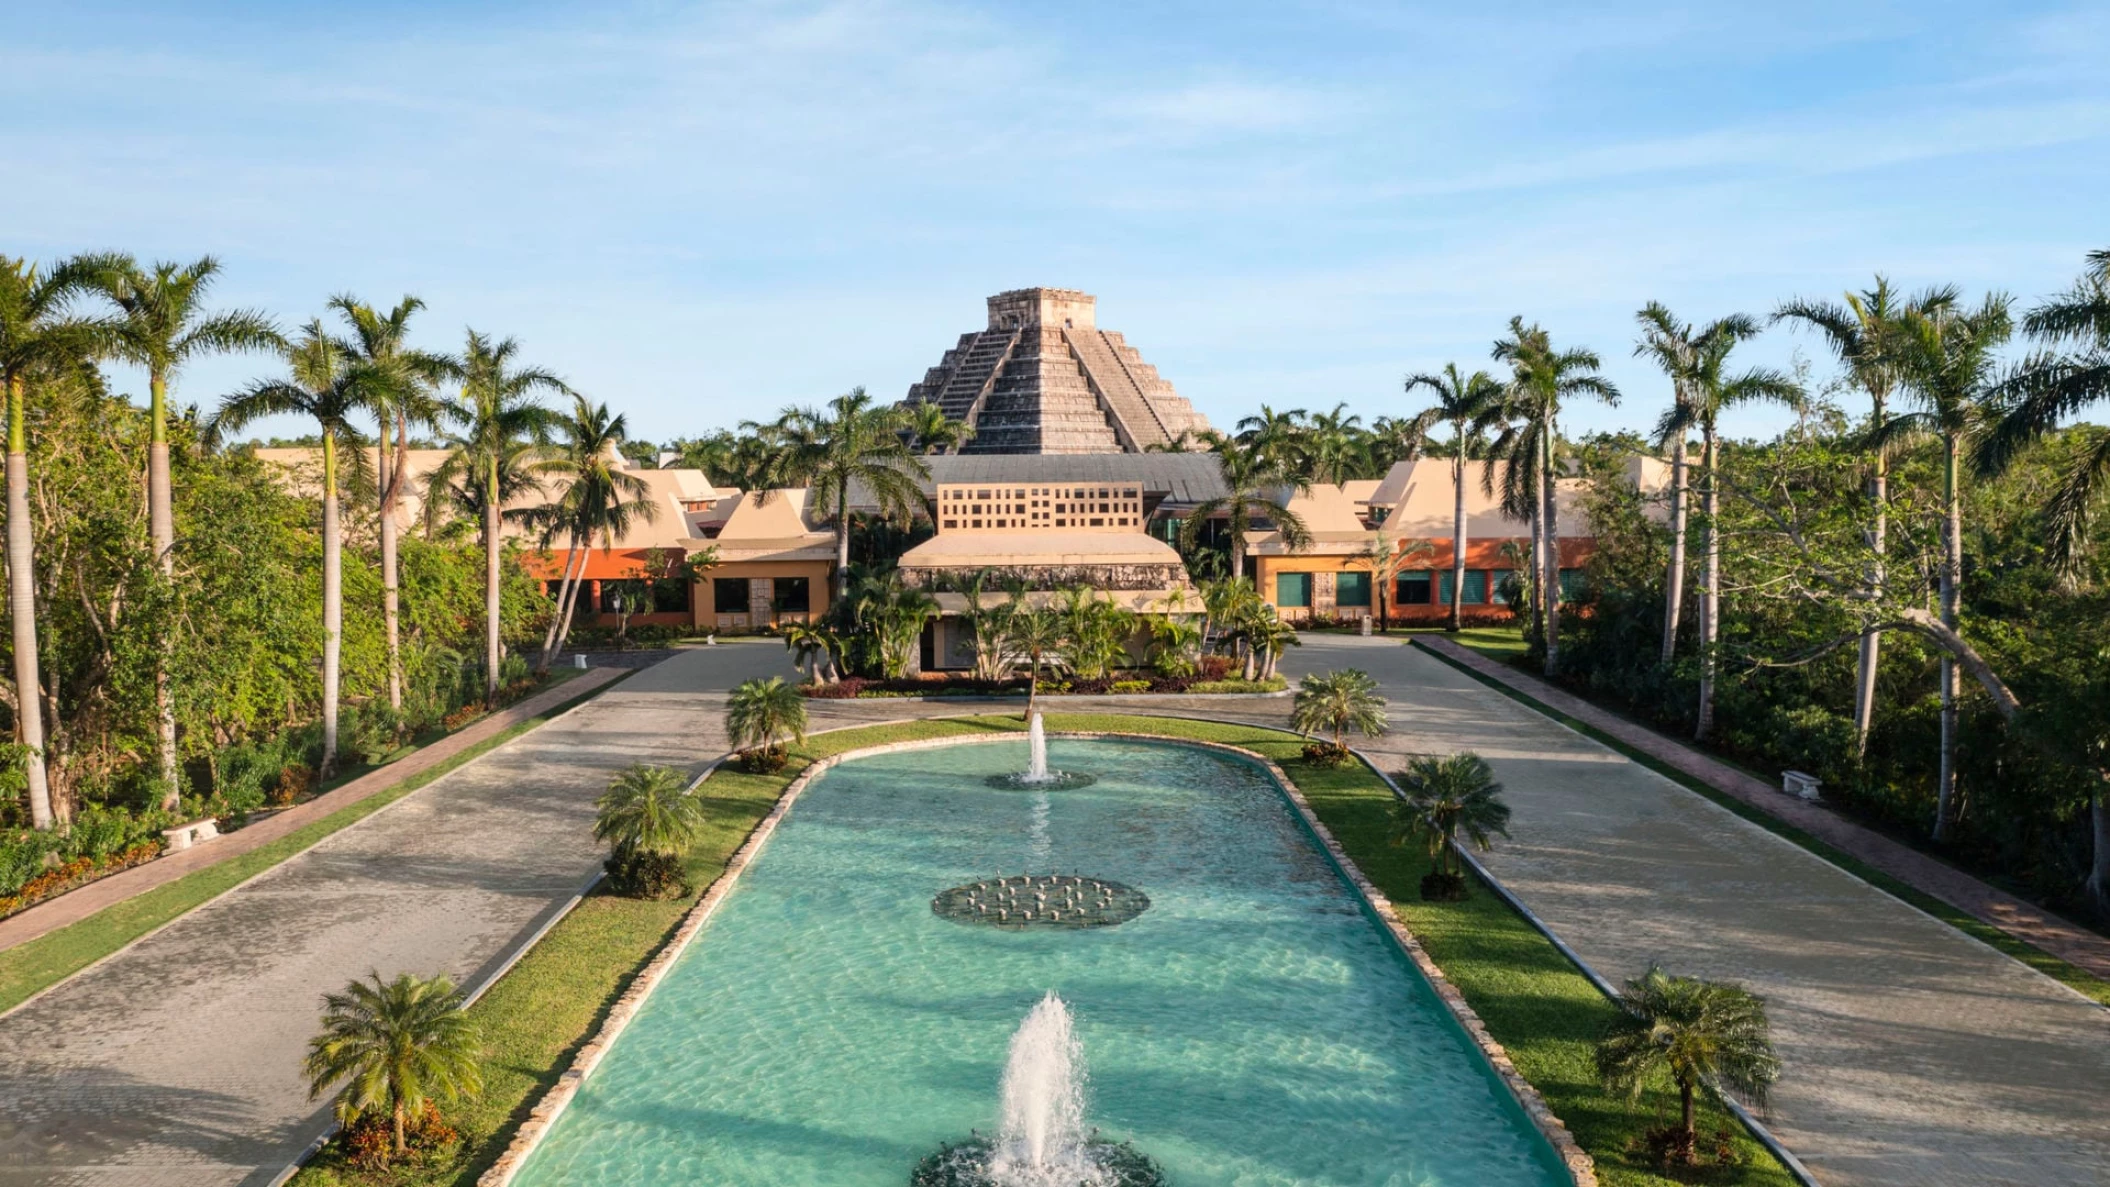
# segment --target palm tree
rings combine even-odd
[[[1339,402],[1331,412],[1312,414],[1302,434],[1304,455],[1312,481],[1334,484],[1361,472],[1367,465],[1366,431],[1362,429],[1359,416],[1346,414],[1347,404]]]
[[[322,458],[323,632],[322,702],[323,752],[319,771],[326,776],[335,768],[338,745],[338,709],[341,675],[342,627],[342,531],[340,519],[340,446],[352,446],[351,464],[363,468],[364,455],[356,450],[364,443],[351,418],[373,410],[373,375],[349,361],[317,319],[306,326],[300,339],[286,350],[289,378],[257,381],[224,399],[207,432],[214,440],[267,416],[292,414],[313,418],[320,430]]]
[[[1330,730],[1336,752],[1345,751],[1345,733],[1352,728],[1371,738],[1382,736],[1388,727],[1385,701],[1373,677],[1360,669],[1346,669],[1322,675],[1310,674],[1303,677],[1293,702],[1292,728],[1306,735]]]
[[[151,546],[162,580],[173,580],[175,540],[167,426],[168,392],[184,364],[212,354],[251,350],[283,350],[285,343],[272,320],[253,310],[207,314],[201,305],[221,267],[214,257],[206,255],[188,266],[158,261],[149,272],[128,255],[107,255],[84,258],[95,273],[95,285],[118,309],[118,317],[111,323],[109,342],[113,355],[147,369],[150,393],[150,439],[147,472],[147,495]],[[154,677],[163,809],[174,810],[180,798],[174,701],[169,662],[174,639],[164,628]]]
[[[1952,632],[1959,628],[1962,567],[1962,469],[1965,453],[1990,426],[1998,363],[1996,352],[2013,332],[2009,297],[1990,293],[1976,310],[1958,312],[1953,301],[1907,310],[1897,325],[1897,348],[1903,387],[1919,406],[1915,411],[1894,415],[1876,428],[1870,446],[1881,450],[1914,438],[1938,438],[1943,454],[1943,547],[1939,594],[1941,622]],[[1953,809],[1959,724],[1960,672],[1953,655],[1945,650],[1940,662],[1941,746],[1933,839],[1946,841]]]
[[[1681,1147],[1688,1162],[1696,1140],[1694,1106],[1696,1093],[1703,1088],[1719,1096],[1725,1085],[1761,1106],[1781,1067],[1772,1047],[1764,1000],[1740,985],[1669,975],[1653,965],[1645,974],[1626,983],[1618,999],[1622,1009],[1597,1047],[1595,1059],[1601,1080],[1609,1088],[1638,1097],[1651,1080],[1667,1073],[1681,1094]]]
[[[768,751],[779,747],[787,740],[803,744],[806,737],[807,713],[804,700],[795,687],[779,677],[749,679],[736,686],[728,698],[725,719],[726,732],[732,748],[742,751]]]
[[[812,506],[817,514],[834,519],[837,539],[836,597],[847,597],[849,582],[850,501],[852,484],[864,487],[884,515],[906,523],[923,504],[918,482],[930,478],[929,467],[904,444],[905,414],[895,406],[876,405],[861,386],[830,401],[824,410],[801,408],[791,410],[781,421],[782,443],[768,470],[770,484],[785,487],[810,485],[814,492]]]
[[[822,626],[801,622],[787,622],[783,628],[786,648],[794,654],[796,666],[807,672],[809,680],[816,684],[833,683],[836,662],[842,650],[842,642],[834,632]]]
[[[1296,409],[1278,413],[1270,405],[1262,404],[1259,414],[1245,417],[1238,422],[1236,440],[1252,449],[1266,466],[1279,472],[1309,474],[1308,438],[1304,410]]]
[[[1871,424],[1882,424],[1898,381],[1894,326],[1907,307],[1929,308],[1929,302],[1954,301],[1954,290],[1934,290],[1905,305],[1898,300],[1887,279],[1879,274],[1872,289],[1845,295],[1843,306],[1799,299],[1782,304],[1773,315],[1773,321],[1794,320],[1818,330],[1853,381],[1870,397]],[[1869,490],[1873,508],[1868,542],[1873,556],[1869,571],[1868,591],[1871,599],[1881,600],[1886,584],[1885,557],[1887,549],[1889,453],[1879,448],[1872,453]],[[1861,637],[1855,692],[1854,722],[1857,755],[1865,755],[1873,718],[1882,633],[1871,631]]]
[[[436,385],[460,372],[457,363],[445,356],[411,349],[405,344],[410,316],[425,307],[417,297],[406,296],[386,315],[346,294],[339,294],[328,303],[346,321],[352,336],[340,341],[339,349],[362,365],[372,377],[371,407],[377,422],[376,480],[379,502],[377,529],[383,590],[383,611],[387,650],[389,703],[392,710],[401,712],[403,685],[400,631],[400,572],[396,517],[408,478],[409,433],[412,426],[437,431],[443,412]]]
[[[1448,756],[1418,756],[1398,775],[1405,797],[1394,803],[1391,841],[1396,846],[1420,840],[1440,876],[1462,880],[1464,870],[1458,852],[1461,835],[1480,852],[1491,850],[1493,836],[1508,837],[1509,807],[1501,799],[1503,788],[1484,759],[1470,751]]]
[[[1509,365],[1512,373],[1503,407],[1489,413],[1487,423],[1521,418],[1525,430],[1504,429],[1513,440],[1509,469],[1513,480],[1518,460],[1527,460],[1531,468],[1531,503],[1538,526],[1536,552],[1540,613],[1546,672],[1554,675],[1558,667],[1559,571],[1560,567],[1557,498],[1558,418],[1565,398],[1590,397],[1615,406],[1620,396],[1613,383],[1598,373],[1602,361],[1588,349],[1555,350],[1546,331],[1512,317],[1509,337],[1495,341],[1491,356]],[[1516,486],[1511,495],[1522,495],[1523,487]]]
[[[16,696],[12,706],[21,747],[33,828],[50,831],[60,821],[63,808],[51,795],[46,761],[36,599],[34,530],[28,499],[28,426],[25,396],[32,379],[90,368],[103,340],[103,325],[70,315],[72,301],[90,289],[94,280],[93,263],[70,259],[45,274],[25,260],[0,256],[0,385],[5,388],[8,440],[7,473],[7,563]]]
[[[1475,445],[1482,442],[1485,428],[1501,406],[1501,385],[1483,370],[1464,377],[1455,363],[1449,363],[1442,373],[1421,373],[1408,377],[1405,386],[1408,395],[1425,386],[1437,402],[1407,422],[1402,433],[1410,449],[1417,451],[1426,443],[1428,433],[1438,422],[1450,425],[1453,431],[1452,475],[1454,486],[1453,582],[1447,629],[1453,633],[1462,629],[1462,602],[1466,564],[1467,533],[1465,466]]]
[[[919,454],[927,455],[945,453],[958,453],[963,445],[973,438],[975,431],[966,421],[949,419],[937,403],[920,402],[908,407],[903,429]]]
[[[888,678],[905,677],[926,623],[938,615],[938,603],[928,592],[905,585],[898,569],[890,569],[882,573],[868,573],[861,577],[848,603],[850,618],[859,628],[871,632],[879,651],[882,673]]]
[[[691,793],[688,780],[680,771],[636,762],[619,773],[596,802],[595,840],[607,842],[618,855],[641,853],[680,857],[696,842],[707,822],[701,797]]]
[[[1434,553],[1434,545],[1430,541],[1387,537],[1381,530],[1373,535],[1371,542],[1358,556],[1371,567],[1379,632],[1389,632],[1388,591],[1392,590],[1399,574],[1405,571],[1410,562]],[[1454,592],[1463,587],[1454,580]]]
[[[1979,470],[1984,477],[2000,473],[2027,443],[2055,429],[2062,421],[2086,407],[2110,399],[2110,248],[2089,253],[2087,270],[2071,289],[2038,305],[2024,318],[2024,331],[2048,348],[2069,347],[2069,353],[2039,355],[2002,385],[2005,414],[1979,450]],[[2049,500],[2050,550],[2058,567],[2070,577],[2078,572],[2098,494],[2110,480],[2110,433],[2095,436]]]
[[[1683,606],[1689,508],[1688,459],[1689,427],[1696,419],[1693,401],[1693,375],[1698,359],[1713,338],[1726,330],[1727,323],[1720,320],[1696,332],[1690,324],[1680,324],[1665,306],[1653,301],[1636,315],[1642,334],[1634,349],[1635,356],[1650,358],[1672,380],[1672,407],[1659,424],[1659,445],[1667,440],[1671,455],[1671,519],[1672,537],[1665,589],[1664,625],[1659,661],[1668,666],[1674,655]]]
[[[550,371],[515,364],[520,347],[512,338],[496,341],[471,329],[468,333],[460,371],[462,382],[459,398],[447,411],[460,428],[450,439],[450,463],[459,469],[465,490],[474,494],[480,505],[482,542],[485,554],[485,677],[487,706],[497,704],[501,659],[501,524],[507,492],[504,470],[527,461],[520,455],[523,440],[539,447],[548,441],[555,416],[536,400],[541,391],[570,395],[576,394]]]
[[[537,664],[545,672],[568,638],[588,556],[598,536],[605,554],[630,530],[634,521],[657,522],[660,509],[650,498],[650,486],[620,464],[620,448],[627,439],[627,416],[611,414],[607,404],[595,404],[575,393],[571,414],[558,422],[556,451],[536,465],[537,474],[555,477],[565,483],[563,494],[548,509],[543,542],[546,548],[560,531],[566,535],[569,549],[560,583],[558,602]]]
[[[1021,609],[1010,617],[1010,632],[1012,644],[1027,666],[1029,674],[1029,693],[1023,719],[1029,722],[1037,704],[1038,684],[1043,669],[1058,670],[1068,665],[1066,653],[1071,643],[1067,617],[1052,607],[1043,607],[1036,609]]]
[[[1642,320],[1664,349],[1678,395],[1658,424],[1658,438],[1680,442],[1697,427],[1702,437],[1702,514],[1705,542],[1700,621],[1701,672],[1695,737],[1704,740],[1712,730],[1719,621],[1721,574],[1721,533],[1719,529],[1719,416],[1728,407],[1764,400],[1800,407],[1802,390],[1788,377],[1772,369],[1753,369],[1732,377],[1724,373],[1733,348],[1759,333],[1757,321],[1742,314],[1719,319],[1697,332],[1677,324],[1666,308],[1653,304],[1643,311]],[[1676,629],[1667,609],[1666,628]]]
[[[435,1099],[450,1102],[482,1093],[479,1037],[451,980],[443,975],[426,979],[405,973],[386,983],[376,971],[368,981],[351,981],[342,993],[325,995],[322,1031],[310,1041],[303,1069],[310,1080],[310,1099],[316,1099],[341,1082],[334,1114],[347,1127],[370,1113],[385,1111],[391,1119],[395,1153],[407,1153],[406,1121]]]
[[[1022,604],[1022,595],[1016,592],[1000,604],[984,605],[991,571],[983,568],[967,580],[962,591],[966,600],[966,612],[962,619],[968,630],[974,653],[974,673],[977,680],[997,682],[1008,677],[1014,656],[1009,647],[1010,620]]]
[[[1309,480],[1278,465],[1274,453],[1264,444],[1211,434],[1207,437],[1218,458],[1227,494],[1201,502],[1181,524],[1182,549],[1196,548],[1207,523],[1218,515],[1226,518],[1230,539],[1230,577],[1235,580],[1244,579],[1245,538],[1257,518],[1271,520],[1285,544],[1293,550],[1308,547],[1312,539],[1301,517],[1285,508],[1284,486],[1301,492],[1309,489]]]

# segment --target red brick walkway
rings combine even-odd
[[[206,844],[106,877],[0,921],[0,951],[19,945],[194,872],[257,849],[343,809],[393,787],[526,720],[629,674],[623,669],[595,668],[580,676],[484,718],[401,759],[291,809],[282,811]]]
[[[1825,807],[1800,801],[1683,743],[1615,715],[1527,673],[1489,659],[1449,640],[1423,637],[1416,643],[1477,673],[1520,692],[1710,786],[1735,799],[1859,859],[1908,886],[1939,899],[2035,947],[2105,979],[2110,979],[2110,939],[2060,918],[1935,859],[1844,818]]]

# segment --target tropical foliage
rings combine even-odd
[[[786,742],[803,742],[806,736],[807,712],[804,700],[793,686],[780,677],[749,679],[736,686],[728,698],[724,726],[732,748],[749,752],[780,752]]]
[[[1385,702],[1375,679],[1361,669],[1346,669],[1324,674],[1310,674],[1303,677],[1294,698],[1291,720],[1292,728],[1304,734],[1331,733],[1334,752],[1345,752],[1346,734],[1351,729],[1371,738],[1382,736],[1388,726]]]
[[[1484,852],[1492,848],[1494,836],[1506,837],[1511,811],[1502,798],[1502,785],[1494,779],[1491,767],[1477,754],[1467,752],[1446,756],[1418,756],[1396,777],[1404,795],[1394,805],[1392,841],[1397,845],[1421,843],[1451,895],[1462,891],[1464,869],[1458,850],[1462,842]]]
[[[1596,1049],[1597,1070],[1606,1087],[1637,1097],[1654,1083],[1667,1077],[1679,1092],[1682,1107],[1675,1143],[1665,1144],[1670,1161],[1689,1165],[1696,1161],[1695,1098],[1700,1091],[1719,1095],[1726,1089],[1761,1107],[1782,1066],[1770,1042],[1769,1024],[1763,1000],[1740,985],[1671,975],[1653,966],[1646,973],[1625,983],[1618,1000],[1622,1010]]]
[[[408,1152],[408,1124],[432,1102],[449,1103],[482,1093],[481,1050],[476,1029],[464,1014],[461,996],[445,975],[427,979],[406,973],[386,982],[375,972],[368,980],[350,982],[342,992],[325,995],[322,1029],[310,1042],[303,1069],[310,1082],[310,1098],[316,1100],[337,1087],[333,1110],[340,1124],[351,1126],[373,1113],[388,1118],[396,1155]]]

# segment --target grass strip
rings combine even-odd
[[[1594,1076],[1593,1045],[1616,1009],[1544,937],[1485,888],[1462,904],[1421,904],[1413,896],[1428,862],[1419,852],[1386,844],[1391,790],[1361,767],[1317,768],[1301,761],[1302,737],[1264,727],[1139,715],[1059,713],[1046,718],[1053,730],[1142,733],[1230,744],[1265,754],[1283,766],[1345,849],[1396,908],[1532,1083],[1595,1159],[1607,1187],[1668,1187],[1675,1182],[1631,1161],[1626,1150],[1645,1130],[1676,1115],[1676,1096],[1665,1088],[1636,1101],[1605,1093]],[[457,1147],[379,1172],[352,1170],[332,1146],[293,1181],[297,1187],[470,1187],[503,1150],[516,1128],[708,885],[800,771],[817,758],[890,742],[1020,732],[1024,724],[1010,714],[861,727],[818,735],[792,751],[792,764],[781,774],[760,777],[721,767],[706,783],[711,830],[689,856],[694,895],[655,904],[595,893],[562,921],[470,1010],[486,1045],[485,1095],[449,1111],[464,1140]],[[1700,1119],[1707,1132],[1726,1127],[1749,1168],[1741,1182],[1758,1187],[1792,1187],[1792,1178],[1724,1112],[1709,1103]]]
[[[241,856],[220,862],[108,907],[80,921],[0,952],[0,1014],[25,1000],[337,832],[621,682],[619,678],[513,726],[428,769]]]
[[[1611,749],[1638,764],[1723,807],[1743,819],[1794,844],[1929,915],[2079,992],[2099,1004],[2110,1008],[2110,982],[2025,941],[1834,846],[1622,741],[1617,737],[1558,710],[1520,690],[1477,671],[1426,646],[1422,651],[1490,688]]]

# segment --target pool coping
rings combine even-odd
[[[768,815],[760,821],[671,937],[615,1003],[603,1023],[531,1109],[503,1153],[477,1180],[477,1187],[508,1187],[652,994],[716,912],[801,794],[814,780],[842,762],[884,754],[1013,740],[973,735],[882,743],[815,759],[785,789]],[[1049,731],[1049,737],[1072,740],[1125,740],[1172,744],[1233,755],[1261,766],[1276,783],[1307,828],[1397,946],[1406,954],[1556,1155],[1576,1187],[1599,1187],[1593,1160],[1531,1084],[1516,1069],[1505,1050],[1392,909],[1388,898],[1369,882],[1321,822],[1287,772],[1264,755],[1224,743],[1125,731]]]

